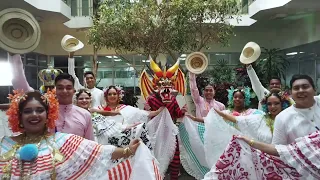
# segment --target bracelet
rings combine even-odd
[[[129,156],[133,155],[132,154],[132,152],[130,148],[129,147],[125,147],[127,148],[124,148],[123,152],[123,156],[124,154],[126,156],[129,152]]]
[[[251,139],[249,143],[250,146],[252,147],[254,143],[254,139]]]

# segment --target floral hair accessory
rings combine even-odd
[[[77,91],[76,92],[75,94],[77,98],[81,93],[85,93],[89,95],[90,96],[91,96],[91,92],[87,89],[80,89]]]
[[[124,91],[121,86],[115,85],[117,86],[109,86],[109,87],[104,89],[103,91],[105,96],[107,96],[107,92],[111,89],[113,88],[116,89],[117,93],[119,96],[120,101],[121,101],[124,95]]]
[[[233,85],[232,87],[231,85],[230,89],[227,89],[228,93],[228,107],[230,108],[234,108],[233,98],[234,94],[234,93],[239,92],[241,92],[244,96],[244,103],[245,107],[246,107],[250,106],[251,102],[250,97],[251,99],[251,95],[250,90],[252,90],[248,87],[245,87],[241,89],[234,89]]]
[[[268,110],[268,106],[267,101],[269,97],[274,95],[278,97],[279,99],[280,97],[280,101],[282,106],[282,110],[283,110],[289,107],[295,103],[292,101],[288,92],[277,92],[279,93],[273,92],[271,92],[266,95],[265,96],[261,101],[262,109],[265,113],[266,113],[270,112]]]
[[[13,94],[9,94],[10,104],[9,108],[6,113],[8,117],[8,119],[9,125],[14,133],[17,132],[23,132],[23,130],[19,125],[19,119],[20,113],[19,108],[19,104],[26,100],[27,96],[28,98],[28,93],[25,93],[21,90],[15,90],[14,89]],[[44,103],[48,105],[48,109],[47,116],[48,116],[47,121],[47,125],[46,123],[47,128],[52,129],[55,127],[55,120],[58,119],[59,112],[58,108],[59,104],[56,98],[55,91],[56,90],[52,90],[52,91],[48,90],[47,93],[43,94],[41,97]]]

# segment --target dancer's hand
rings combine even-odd
[[[135,127],[140,124],[141,124],[141,122],[137,122],[133,124],[126,127],[125,130],[128,130]]]
[[[187,104],[185,104],[181,109],[182,112],[184,113],[188,112]]]
[[[225,118],[225,115],[227,115],[223,112],[219,110],[214,108],[214,109],[217,113],[219,115],[224,118]]]
[[[189,119],[195,120],[195,116],[191,115],[193,114],[186,113],[185,116],[191,118]]]
[[[134,140],[130,142],[129,147],[129,148],[131,152],[130,156],[131,155],[135,155],[136,151],[140,144],[141,143],[140,140],[136,139],[134,139]]]
[[[90,111],[88,112],[95,113],[100,111],[100,109],[91,108],[87,109]]]
[[[147,103],[144,104],[144,109],[148,111],[152,110],[151,109],[150,105]]]
[[[238,135],[237,137],[236,135],[237,139],[238,139],[242,140],[248,144],[250,144],[251,139],[245,136]]]

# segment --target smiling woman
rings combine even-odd
[[[137,170],[135,164],[139,162],[139,170],[143,169],[143,177],[147,176],[147,179],[156,179],[161,178],[158,174],[158,163],[147,148],[136,139],[131,142],[126,148],[117,148],[108,144],[103,146],[95,142],[87,140],[81,137],[74,135],[62,133],[49,133],[47,130],[55,127],[55,121],[58,117],[58,102],[55,97],[55,93],[49,90],[45,95],[41,95],[38,91],[24,93],[17,91],[9,97],[11,101],[10,107],[7,112],[9,119],[9,124],[13,131],[20,134],[12,137],[2,137],[1,142],[0,155],[1,159],[0,164],[0,168],[4,170],[0,172],[0,178],[9,179],[17,179],[21,178],[36,179],[40,177],[44,179],[112,179],[119,175],[125,177],[132,179],[142,179],[141,175],[133,172]],[[113,160],[125,158],[122,163],[115,163]],[[139,160],[132,156],[137,155]]]

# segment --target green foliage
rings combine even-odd
[[[235,73],[232,67],[228,66],[228,61],[223,59],[217,61],[217,65],[212,69],[214,70],[206,70],[201,76],[210,78],[211,83],[220,84],[226,82],[234,82],[235,78]]]
[[[159,4],[154,0],[140,0],[132,3],[128,0],[107,0],[102,2],[97,12],[97,16],[93,18],[93,26],[88,32],[89,43],[99,49],[103,47],[113,49],[119,54],[131,52],[142,54],[146,56],[151,55],[155,58],[160,53],[172,55],[177,52],[178,53],[193,51],[199,51],[203,48],[206,48],[209,43],[215,42],[224,45],[228,45],[228,41],[233,34],[233,27],[227,24],[227,20],[239,17],[234,15],[238,14],[239,10],[238,0],[176,0],[166,1]]]
[[[260,80],[265,87],[267,87],[269,83],[270,79],[274,78],[272,77],[276,77],[283,78],[285,81],[285,72],[286,68],[290,65],[289,61],[285,59],[285,57],[280,53],[280,49],[278,48],[267,49],[262,47],[263,50],[260,60],[255,64],[254,69],[255,69]]]

